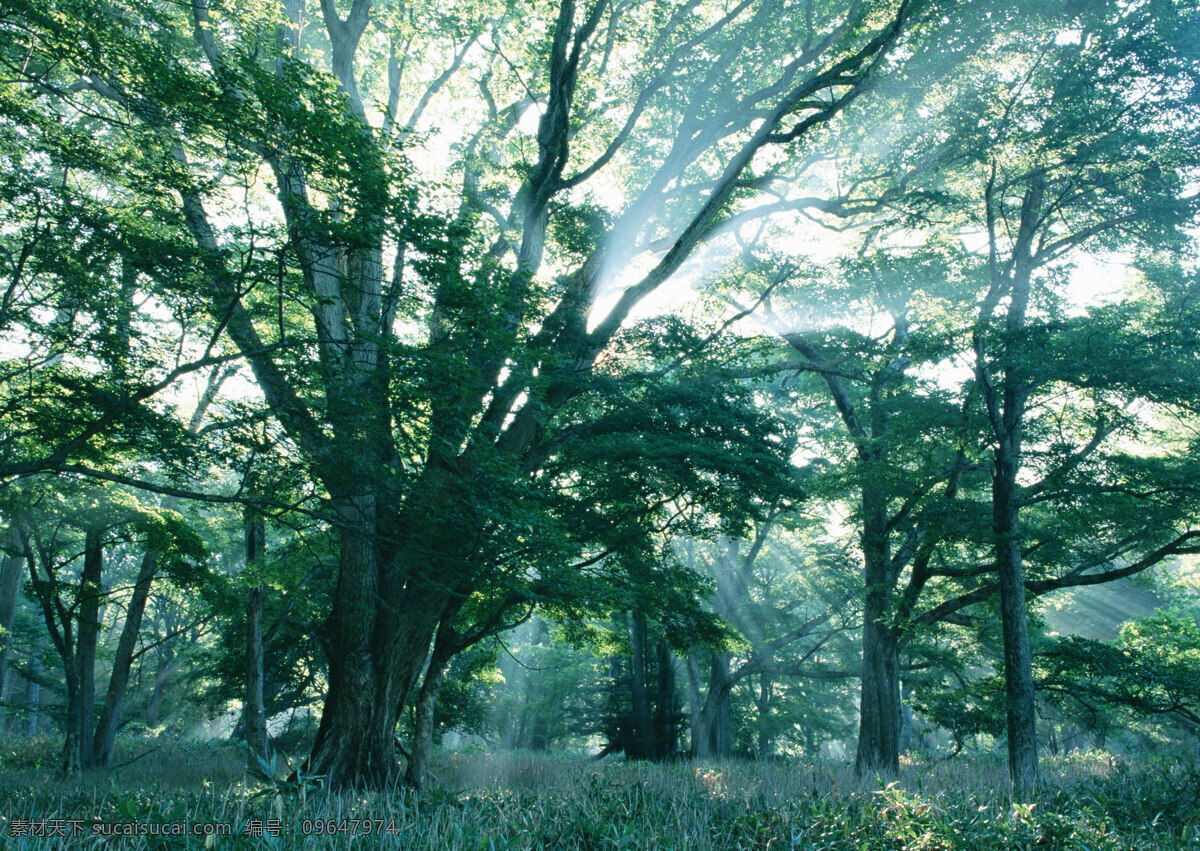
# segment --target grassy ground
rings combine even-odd
[[[54,779],[56,742],[13,740],[0,748],[0,843],[6,848],[108,847],[135,848],[401,848],[405,849],[606,848],[938,849],[1039,848],[1118,849],[1200,848],[1200,767],[1179,761],[1153,761],[1132,766],[1100,755],[1080,755],[1043,762],[1046,789],[1034,804],[1014,806],[1007,798],[1005,765],[997,761],[966,760],[906,765],[896,780],[856,779],[848,767],[834,764],[736,763],[650,765],[521,754],[441,754],[436,763],[438,787],[419,795],[404,791],[327,797],[313,788],[245,782],[240,749],[227,745],[165,746],[110,774],[93,772],[76,784]],[[221,837],[158,835],[185,827],[202,832],[227,823],[232,835]],[[145,833],[134,838],[105,835],[131,829]]]

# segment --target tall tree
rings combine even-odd
[[[535,512],[554,483],[539,474],[586,426],[620,371],[611,355],[635,308],[680,270],[728,213],[755,192],[754,176],[771,158],[800,159],[821,128],[864,93],[925,4],[878,1],[832,8],[784,0],[677,4],[664,17],[660,3],[594,3],[460,11],[459,23],[411,43],[397,9],[358,0],[343,8],[323,0],[315,28],[303,0],[230,5],[133,2],[103,6],[66,0],[49,5],[20,2],[4,25],[25,62],[20,119],[60,161],[66,149],[47,137],[47,126],[78,143],[88,138],[72,113],[99,123],[112,146],[136,153],[137,167],[106,166],[102,181],[135,191],[169,230],[141,274],[168,285],[178,265],[198,269],[191,282],[217,333],[227,336],[250,363],[271,412],[325,494],[340,544],[337,590],[324,634],[330,664],[328,697],[308,770],[338,785],[380,784],[394,777],[393,734],[400,711],[411,701],[434,634],[510,558],[571,563],[570,551],[541,554],[521,532],[528,522],[502,505]],[[471,123],[454,170],[461,192],[432,217],[418,211],[417,173],[397,151],[413,144],[431,103],[457,76],[470,77],[480,100],[453,119]],[[265,190],[260,168],[269,176],[273,202],[259,204],[257,217],[227,226],[230,194]],[[704,487],[739,473],[711,450],[691,459],[697,470],[684,487]],[[593,553],[604,528],[569,537],[567,550]],[[367,46],[391,54],[387,75],[366,69]],[[453,58],[441,67],[417,59],[445,52]],[[599,187],[616,183],[619,197],[602,199]],[[684,345],[670,354],[684,362],[696,352]],[[741,430],[711,436],[713,449]],[[400,119],[403,98],[414,104],[407,122]],[[706,439],[699,419],[685,426]],[[633,403],[646,406],[653,383]],[[745,431],[727,446],[749,444]]]
[[[986,106],[984,160],[988,175],[979,200],[987,235],[988,289],[980,303],[973,340],[975,373],[992,431],[994,452],[992,519],[1004,638],[1010,767],[1016,792],[1027,793],[1037,784],[1034,690],[1026,617],[1020,478],[1027,450],[1026,436],[1031,396],[1046,379],[1038,354],[1053,326],[1037,315],[1037,286],[1068,255],[1084,246],[1136,246],[1163,242],[1194,215],[1195,199],[1180,198],[1187,178],[1200,164],[1193,155],[1200,143],[1194,93],[1200,78],[1187,39],[1194,35],[1198,18],[1181,5],[1163,3],[1134,9],[1101,3],[1015,35],[1007,57],[1018,62],[1019,76],[981,95]],[[1100,421],[1093,443],[1101,442],[1111,429]]]

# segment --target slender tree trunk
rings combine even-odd
[[[7,534],[8,539],[0,569],[0,700],[5,696],[10,663],[12,634],[25,564],[24,547],[18,530],[11,526]],[[0,717],[8,714],[0,709]]]
[[[880,772],[892,774],[898,771],[900,701],[898,675],[898,646],[894,629],[890,621],[889,600],[893,582],[888,548],[886,494],[882,486],[872,482],[864,486],[862,494],[864,529],[862,538],[865,590],[860,709],[860,728],[855,767],[858,775]]]
[[[265,521],[262,515],[251,509],[247,509],[244,514],[243,521],[245,544],[246,565],[248,566],[257,562],[264,556],[266,548],[266,540]]]
[[[30,736],[35,736],[38,731],[40,703],[40,686],[39,679],[41,672],[41,660],[35,653],[31,658],[29,664],[29,677],[26,684],[25,705],[25,733]]]
[[[1032,674],[1032,655],[1028,635],[1022,557],[1020,549],[1017,496],[1017,460],[1009,447],[997,449],[995,474],[993,480],[993,523],[1000,590],[1001,619],[1003,635],[1010,770],[1015,794],[1024,798],[1036,788],[1038,776],[1035,707],[1035,689]]]
[[[913,727],[913,711],[908,701],[911,696],[911,689],[906,686],[901,686],[900,729],[898,748],[901,753],[908,751],[911,746]]]
[[[145,713],[146,724],[150,727],[157,727],[160,723],[160,718],[162,702],[168,684],[177,672],[179,666],[174,659],[174,651],[169,651],[160,656],[157,663],[152,685],[151,694]]]
[[[244,719],[247,747],[247,768],[253,772],[260,764],[269,766],[271,761],[270,746],[264,697],[264,651],[262,621],[263,617],[263,588],[257,585],[249,589],[246,610],[247,629],[246,634],[246,693],[244,703]],[[248,507],[243,516],[246,567],[255,566],[265,554],[266,544],[265,518]]]
[[[76,658],[79,698],[78,744],[80,765],[84,768],[93,768],[96,764],[94,745],[95,703],[95,673],[96,653],[100,629],[101,589],[103,558],[101,529],[87,531],[85,546],[84,567],[81,576],[78,615],[78,637]]]
[[[710,682],[708,703],[712,703],[710,735],[710,755],[718,757],[728,757],[732,755],[733,746],[732,725],[732,709],[729,683],[730,663],[731,655],[723,652],[712,652]]]
[[[992,285],[980,316],[987,323],[1007,290],[1008,304],[1005,320],[1006,345],[996,362],[1003,372],[997,391],[992,368],[986,361],[982,328],[975,334],[976,374],[985,389],[985,400],[995,436],[995,457],[992,487],[993,533],[999,589],[1004,651],[1009,761],[1014,794],[1021,799],[1036,790],[1038,769],[1032,656],[1028,635],[1019,515],[1019,491],[1017,482],[1022,460],[1023,428],[1032,377],[1024,336],[1035,261],[1034,244],[1041,217],[1045,186],[1043,172],[1031,173],[1022,203],[1020,222],[1012,251],[1012,277],[1006,277],[994,259],[997,247],[993,233]],[[989,184],[989,227],[992,223],[991,190]]]
[[[263,593],[260,585],[249,589],[246,610],[247,631],[246,640],[246,653],[247,675],[244,714],[247,748],[247,768],[252,771],[258,769],[260,764],[269,766],[271,758],[263,695]]]
[[[127,608],[126,615],[119,640],[104,704],[97,723],[94,739],[94,756],[96,765],[107,768],[111,765],[116,732],[120,724],[120,715],[133,663],[136,645],[153,580],[157,571],[158,551],[147,550],[144,554],[133,592]]]
[[[419,790],[425,788],[429,773],[429,766],[433,749],[436,704],[448,659],[434,667],[433,660],[426,673],[415,705],[414,736],[405,774],[405,781],[414,788]]]
[[[687,668],[689,689],[688,696],[691,732],[690,757],[695,760],[707,758],[711,752],[711,717],[706,711],[706,706],[700,695],[699,650],[695,650],[687,657]]]
[[[448,613],[439,629],[415,706],[414,736],[405,775],[406,782],[417,789],[424,789],[429,775],[428,767],[432,754],[437,700],[445,671],[455,652],[455,635],[451,622],[454,614]]]
[[[69,778],[80,776],[83,767],[81,759],[82,753],[81,743],[83,722],[81,694],[78,670],[73,664],[67,667],[65,679],[67,705],[64,746],[61,769],[63,775]]]
[[[770,675],[761,673],[759,694],[757,702],[758,716],[756,747],[757,756],[761,759],[770,756],[772,751],[769,719],[772,700],[772,691],[773,681]]]

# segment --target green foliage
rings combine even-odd
[[[1194,612],[1161,612],[1124,624],[1116,641],[1104,642],[1071,636],[1057,640],[1039,656],[1039,687],[1067,709],[1093,716],[1103,708],[1120,708],[1128,711],[1134,719],[1147,718],[1171,722],[1194,736],[1200,735],[1200,620]]]
[[[533,755],[441,755],[434,769],[446,785],[419,794],[404,790],[353,795],[300,795],[272,785],[247,788],[231,775],[230,766],[240,768],[240,753],[229,747],[197,746],[148,756],[150,771],[133,768],[115,784],[62,788],[29,783],[39,772],[16,766],[0,780],[0,789],[12,803],[1,829],[10,845],[36,847],[33,840],[12,835],[16,820],[86,817],[85,823],[229,823],[236,833],[218,841],[226,847],[344,848],[356,823],[358,840],[387,848],[617,848],[678,847],[717,849],[784,846],[799,849],[935,849],[1016,848],[1184,849],[1197,841],[1197,769],[1182,760],[1136,764],[1089,758],[1049,762],[1050,787],[1034,802],[1014,805],[1000,789],[1000,772],[995,764],[905,766],[898,781],[856,780],[848,768],[823,764],[777,765],[726,762],[703,767],[641,764],[602,764]],[[279,836],[244,834],[251,820],[264,824],[278,819]],[[176,847],[205,848],[205,836],[181,838]],[[113,847],[143,847],[138,843],[118,840]]]

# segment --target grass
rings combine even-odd
[[[1200,769],[1181,761],[1149,761],[1132,765],[1101,754],[1077,755],[1043,762],[1046,788],[1034,804],[1011,804],[1003,761],[978,759],[906,764],[896,779],[857,779],[847,765],[782,763],[639,764],[519,753],[440,754],[434,767],[440,783],[431,791],[326,795],[314,786],[265,785],[243,777],[241,749],[225,744],[167,745],[112,773],[91,772],[77,784],[54,779],[56,741],[8,740],[0,750],[0,840],[6,848],[244,848],[563,849],[656,848],[898,849],[1061,848],[1067,849],[1200,848]],[[102,831],[164,825],[229,823],[231,836],[106,836]],[[61,826],[75,837],[14,835]],[[263,836],[245,834],[246,825],[261,827]]]

